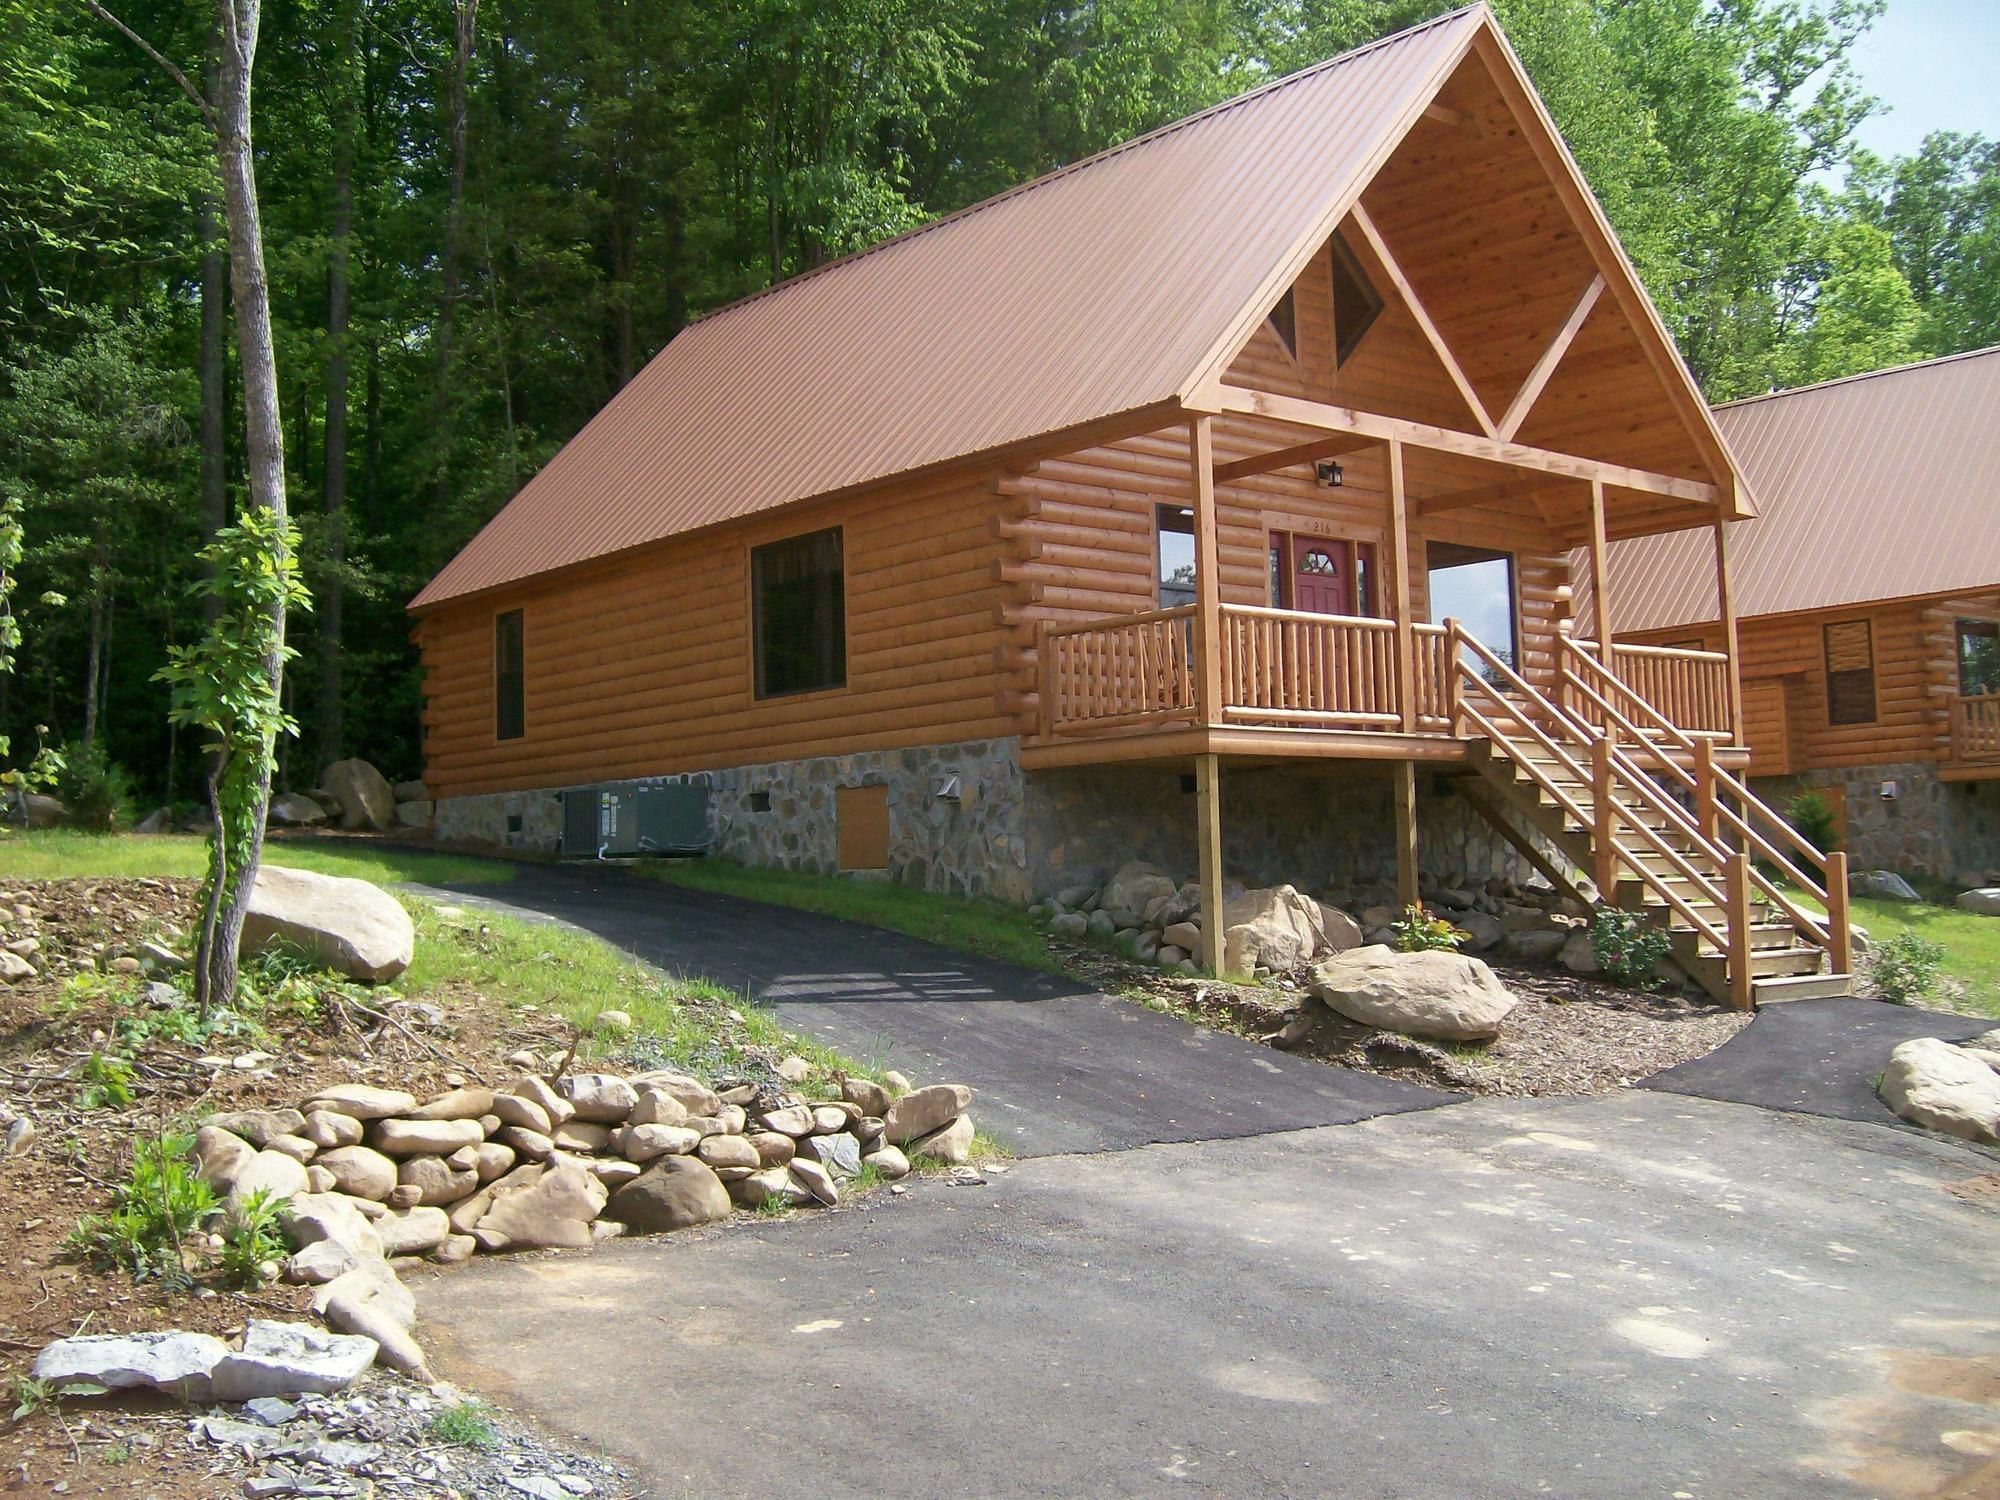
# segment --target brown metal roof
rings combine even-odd
[[[1254,300],[1296,275],[1316,224],[1330,228],[1492,17],[1483,4],[1442,17],[1304,71],[718,311],[683,331],[504,507],[412,602],[416,609],[787,503],[854,487],[1176,400],[1205,368]]]
[[[2000,347],[1905,366],[1723,405],[1715,414],[1759,500],[1760,516],[1731,528],[1731,567],[1739,618],[2000,585]],[[1637,632],[1715,619],[1712,534],[1704,529],[1615,543],[1609,556],[1614,630]]]

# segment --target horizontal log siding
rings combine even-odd
[[[559,786],[575,782],[992,737],[1014,732],[995,697],[1001,558],[992,479],[962,477],[797,511],[685,541],[573,578],[528,583],[487,599],[430,613],[418,625],[426,672],[426,779],[437,797]],[[747,550],[756,544],[836,525],[844,526],[848,684],[840,689],[760,702],[752,697]],[[525,613],[526,735],[498,742],[493,735],[492,616],[516,607]]]
[[[1741,619],[1738,626],[1743,681],[1776,680],[1784,682],[1790,766],[1794,772],[1941,759],[1949,736],[1949,701],[1958,684],[1949,610],[1934,618],[1925,602],[1906,602]],[[1877,718],[1868,724],[1834,726],[1828,723],[1823,634],[1825,624],[1866,618],[1872,623]],[[1711,626],[1643,632],[1619,637],[1646,644],[1701,644],[1708,649],[1721,649],[1721,629]],[[1768,756],[1778,748],[1771,742],[1768,715],[1745,725],[1754,754],[1763,734]]]

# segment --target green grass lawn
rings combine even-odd
[[[2000,918],[1973,913],[1928,900],[1918,903],[1856,898],[1850,904],[1852,920],[1866,928],[1873,943],[1898,933],[1911,932],[1942,945],[1946,952],[1943,972],[1964,987],[1964,998],[1954,1003],[1973,1014],[2000,1017]]]
[[[689,887],[804,910],[907,934],[945,947],[999,959],[1047,972],[1063,972],[1044,936],[1026,910],[997,901],[946,896],[879,879],[859,879],[750,867],[715,859],[645,863],[635,867],[646,875]]]
[[[67,829],[0,834],[0,878],[27,879],[173,877],[199,879],[206,873],[206,839],[197,835],[99,835]],[[267,840],[264,857],[273,864],[386,884],[408,882],[502,883],[513,878],[513,868],[502,861],[378,845],[371,841],[330,839],[310,840]]]

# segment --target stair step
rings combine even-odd
[[[1757,951],[1788,949],[1796,945],[1797,931],[1788,921],[1752,922],[1750,932],[1751,948]],[[1706,938],[1699,935],[1691,928],[1681,927],[1672,930],[1675,956],[1685,964],[1689,960],[1721,956],[1722,951]]]
[[[1853,992],[1851,974],[1834,973],[1760,978],[1753,981],[1752,990],[1753,1004],[1760,1007],[1769,1004],[1801,1000],[1849,997]]]
[[[1822,956],[1820,948],[1788,947],[1752,951],[1750,972],[1755,979],[1785,977],[1814,977],[1818,975]],[[1727,976],[1727,961],[1718,953],[1706,953],[1682,964],[1692,973],[1708,971],[1696,977],[1721,981]]]

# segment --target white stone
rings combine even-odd
[[[346,1389],[374,1362],[378,1346],[371,1337],[332,1333],[304,1324],[252,1319],[246,1327],[242,1350],[227,1354],[213,1369],[211,1400],[246,1401],[260,1397],[302,1394],[326,1394]]]
[[[2000,887],[1985,887],[1964,891],[1955,898],[1955,904],[1958,908],[1978,914],[2000,916]]]
[[[1516,1001],[1483,961],[1469,955],[1445,951],[1399,953],[1383,945],[1369,945],[1329,959],[1313,969],[1312,992],[1339,1013],[1365,1025],[1441,1040],[1483,1040],[1493,1037]]]
[[[188,1401],[205,1401],[211,1398],[213,1370],[231,1352],[220,1339],[201,1333],[162,1331],[119,1335],[89,1335],[58,1340],[42,1350],[33,1367],[33,1377],[59,1387],[73,1382],[88,1382],[113,1390],[140,1388],[158,1389]]]
[[[1919,893],[1901,876],[1890,870],[1852,870],[1849,879],[1850,894],[1864,897],[1913,902],[1922,900]]]

